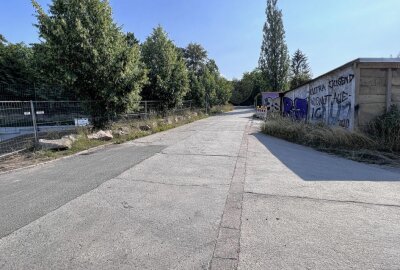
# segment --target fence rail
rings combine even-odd
[[[88,106],[88,102],[72,101],[0,101],[0,157],[15,152],[31,148],[35,145],[40,138],[53,138],[60,137],[65,134],[75,132],[79,127],[91,125],[93,118],[87,110]],[[178,113],[192,108],[192,101],[185,101],[175,108],[166,113],[163,107],[163,103],[159,101],[140,101],[130,108],[128,112],[117,116],[115,120],[119,118],[130,119],[141,119],[162,114],[167,114]]]
[[[17,101],[28,101],[32,100],[39,101],[45,101],[49,100],[53,101],[72,100],[78,100],[74,93],[67,91],[62,87],[58,85],[49,85],[33,84],[29,85],[23,84],[8,84],[0,83],[0,100]]]

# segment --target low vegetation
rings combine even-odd
[[[397,106],[393,105],[390,110],[390,111],[379,117],[370,123],[369,127],[367,131],[373,139],[377,142],[378,146],[381,150],[400,152],[400,111]]]
[[[230,104],[225,105],[215,106],[210,109],[210,113],[211,115],[223,113],[231,111],[234,109],[234,106]]]
[[[87,135],[96,131],[95,129],[81,128],[78,132],[77,140],[73,143],[71,148],[66,150],[60,151],[33,149],[3,158],[0,163],[0,172],[28,166],[71,155],[100,146],[105,146],[113,144],[120,144],[143,137],[160,132],[175,128],[208,117],[208,115],[199,110],[196,112],[187,111],[179,115],[171,115],[167,117],[154,117],[142,120],[136,119],[135,120],[123,119],[110,124],[105,128],[110,129],[114,137],[111,141],[90,140]],[[234,108],[230,105],[224,105],[222,106],[214,106],[210,113],[212,115],[227,112]],[[48,139],[56,139],[60,137],[60,134],[52,134]],[[142,130],[141,127],[148,127],[148,130]]]
[[[340,155],[353,160],[370,163],[391,165],[396,166],[400,165],[399,145],[400,128],[399,111],[395,107],[390,112],[372,122],[368,132],[351,132],[339,127],[330,127],[324,124],[311,124],[297,121],[277,115],[269,117],[262,126],[262,132],[266,134],[299,144],[312,147],[318,150]]]

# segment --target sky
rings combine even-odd
[[[215,59],[223,75],[228,79],[241,78],[242,74],[257,67],[262,39],[262,30],[265,19],[266,0],[110,0],[115,21],[126,32],[133,32],[143,42],[155,26],[162,25],[177,46],[184,47],[191,42],[201,43],[208,52],[209,57]],[[400,52],[400,0],[278,0],[278,6],[282,10],[287,44],[291,55],[297,49],[301,49],[308,57],[311,68],[315,77],[357,58],[364,57],[384,57],[397,56]],[[11,42],[24,42],[28,44],[39,41],[37,31],[33,25],[36,21],[30,0],[0,0],[0,32]],[[46,9],[52,0],[39,0],[38,2]]]

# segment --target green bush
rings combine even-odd
[[[381,116],[373,120],[369,125],[368,132],[378,143],[380,149],[385,150],[396,151],[396,152],[400,151],[400,111],[397,105],[392,105],[389,111]]]

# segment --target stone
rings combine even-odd
[[[139,127],[141,129],[139,130],[146,131],[150,131],[151,129],[152,128],[148,125],[143,125]]]
[[[113,136],[110,130],[106,131],[101,130],[96,133],[95,133],[88,135],[88,139],[93,140],[95,140],[108,141],[113,139]]]
[[[63,136],[62,139],[67,139],[71,140],[72,143],[76,142],[78,139],[78,135],[74,134],[70,134],[70,135]]]
[[[114,134],[121,136],[128,135],[130,133],[130,129],[127,127],[120,127],[115,131],[113,131],[113,135]]]
[[[39,141],[39,145],[42,149],[47,150],[63,150],[70,149],[72,146],[73,141],[71,139],[63,137],[64,138],[53,140],[40,139]]]
[[[172,118],[170,117],[166,118],[165,117],[164,122],[165,124],[169,124],[169,125],[173,124]]]
[[[193,112],[192,115],[193,117],[197,117],[198,115],[198,113],[197,112]]]

